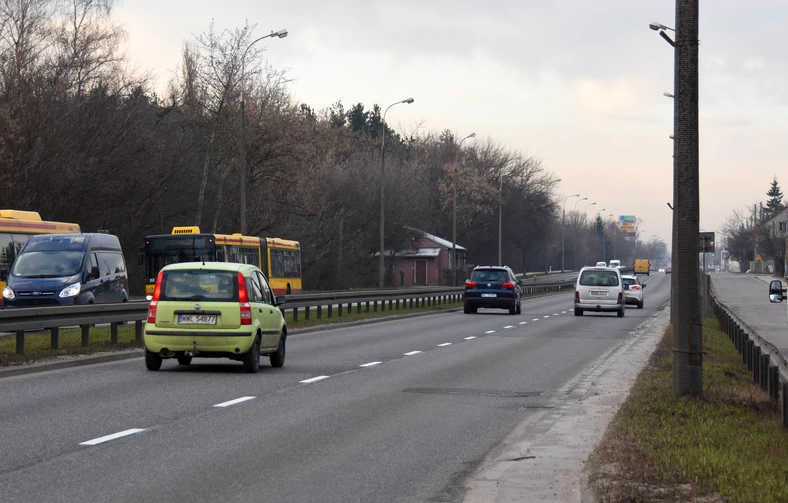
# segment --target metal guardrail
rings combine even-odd
[[[116,304],[94,304],[90,305],[19,308],[0,310],[0,333],[16,333],[16,353],[22,355],[25,350],[25,332],[50,330],[50,349],[58,349],[60,329],[67,327],[80,327],[82,337],[82,348],[90,345],[90,327],[96,325],[109,325],[111,344],[118,344],[118,329],[120,325],[133,323],[135,327],[135,341],[142,344],[143,324],[147,317],[148,301],[137,301]],[[357,312],[395,311],[456,303],[462,300],[464,287],[431,287],[405,290],[383,290],[359,292],[350,291],[315,294],[304,294],[287,296],[287,303],[280,306],[283,313],[291,313],[295,322],[302,316],[308,320],[314,311],[317,319],[322,319],[324,308],[328,318],[332,318],[336,307],[336,316],[341,317],[343,313],[352,314],[354,304]],[[572,286],[571,281],[551,284],[522,285],[523,295],[529,296],[566,290]]]
[[[713,285],[707,276],[709,296],[714,314],[720,322],[721,326],[742,357],[742,361],[752,373],[754,383],[759,384],[762,389],[768,393],[773,403],[780,404],[780,398],[782,394],[781,414],[784,427],[788,427],[788,362],[780,350],[762,337],[736,314],[733,310],[719,300],[715,294]]]

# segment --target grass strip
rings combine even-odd
[[[675,398],[673,392],[672,367],[672,333],[669,329],[608,429],[604,438],[591,458],[590,481],[601,502],[667,501],[788,502],[788,433],[782,426],[778,412],[766,393],[753,383],[752,376],[728,337],[722,332],[716,319],[708,317],[703,324],[703,398]]]
[[[339,316],[336,307],[334,307],[332,317],[327,317],[328,309],[322,309],[322,318],[318,320],[316,309],[312,307],[309,320],[305,320],[305,314],[302,309],[299,313],[299,318],[297,322],[293,321],[292,311],[288,310],[285,316],[286,323],[288,328],[303,328],[321,325],[344,323],[368,319],[388,317],[394,317],[400,315],[444,311],[450,309],[455,309],[463,306],[463,301],[422,307],[404,308],[401,304],[400,309],[390,309],[387,303],[386,311],[382,311],[379,304],[377,311],[373,311],[373,306],[370,306],[370,312],[365,312],[365,308],[362,304],[362,312],[358,314],[356,305],[354,304],[352,313],[348,313],[347,309],[347,305],[343,305],[343,313],[341,317]],[[287,304],[283,305],[286,309]]]

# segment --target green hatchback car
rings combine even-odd
[[[268,355],[273,368],[284,366],[287,331],[284,317],[278,306],[285,302],[285,296],[275,297],[262,271],[253,265],[215,262],[192,262],[167,265],[162,269],[157,278],[144,331],[145,361],[148,370],[160,370],[163,359],[176,358],[181,365],[189,365],[193,357],[226,358],[241,361],[247,373],[258,372],[261,355]]]

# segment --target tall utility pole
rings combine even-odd
[[[699,133],[698,110],[699,79],[698,70],[698,44],[699,0],[676,0],[676,68],[678,72],[677,86],[675,94],[676,118],[675,152],[677,156],[674,192],[676,196],[674,211],[676,217],[677,235],[678,268],[674,270],[678,278],[677,303],[672,305],[676,312],[674,331],[673,374],[674,394],[698,396],[702,395],[702,326],[699,290]]]
[[[456,275],[457,269],[457,256],[456,252],[457,230],[457,165],[461,158],[461,146],[464,141],[470,138],[475,138],[476,134],[477,133],[474,132],[460,140],[455,158],[453,174],[453,224],[452,251],[450,263],[452,272],[451,276],[452,286],[457,286],[457,279]]]
[[[565,269],[565,263],[564,259],[565,253],[565,219],[566,213],[565,209],[566,203],[569,198],[575,197],[579,197],[581,194],[576,194],[568,196],[564,199],[563,205],[562,216],[562,240],[561,263],[561,272],[563,273]],[[523,272],[526,273],[525,269]]]

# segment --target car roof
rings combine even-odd
[[[583,267],[579,272],[583,272],[587,270],[602,271],[619,271],[619,269],[612,267],[590,266],[586,266],[588,267]]]
[[[256,266],[249,264],[230,263],[220,262],[183,262],[181,263],[169,264],[162,269],[169,271],[174,270],[213,270],[235,272],[244,272],[248,273],[258,268]]]
[[[477,266],[473,269],[476,270],[501,270],[512,271],[510,270],[512,269],[507,266]]]
[[[638,280],[638,278],[636,276],[632,275],[622,275],[622,278],[625,279],[631,279]]]

